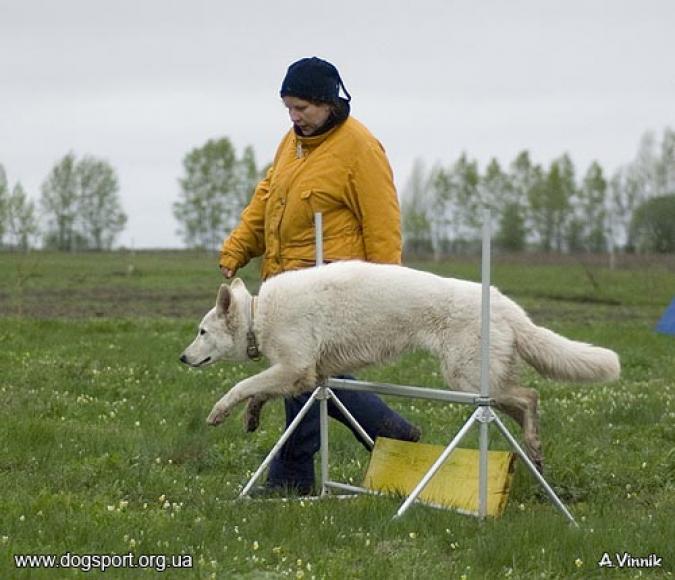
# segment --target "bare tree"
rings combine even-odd
[[[0,247],[2,247],[6,228],[7,212],[9,191],[8,190],[8,185],[5,171],[3,166],[0,163]]]
[[[225,235],[237,224],[239,216],[249,199],[260,176],[256,167],[253,149],[249,146],[244,152],[242,158],[238,160],[231,142],[226,137],[216,140],[209,140],[204,146],[191,150],[185,157],[183,163],[185,174],[179,181],[181,187],[180,200],[174,203],[173,212],[180,226],[179,232],[188,247],[214,250],[219,247]]]
[[[41,204],[47,224],[47,231],[45,235],[45,244],[60,250],[74,250],[76,246],[77,234],[76,230],[78,187],[78,182],[76,168],[76,161],[74,153],[70,152],[57,163],[52,169],[42,185],[42,191]]]
[[[547,173],[543,179],[538,179],[534,186],[528,193],[532,221],[541,241],[541,248],[547,252],[553,250],[562,251],[566,225],[572,198],[575,193],[574,169],[571,160],[566,154],[560,158],[553,161]]]
[[[44,236],[46,246],[62,250],[89,249],[102,250],[111,248],[114,240],[124,227],[127,217],[123,211],[118,193],[118,181],[114,170],[110,164],[106,161],[87,156],[78,162],[74,153],[70,152],[54,166],[42,186],[42,196],[41,201],[44,215],[47,221],[47,230]]]
[[[635,159],[617,170],[610,181],[611,193],[608,206],[611,225],[612,242],[631,251],[635,248],[635,242],[630,224],[634,212],[648,200],[657,196],[667,195],[672,192],[669,188],[675,185],[675,132],[668,128],[664,132],[663,140],[659,148],[654,132],[646,132],[642,138]]]
[[[426,168],[423,161],[418,158],[414,162],[411,174],[401,194],[402,226],[405,248],[414,254],[422,254],[433,250],[432,231],[433,183],[433,169],[430,173]]]
[[[123,230],[127,220],[127,216],[123,211],[118,195],[119,186],[115,171],[106,161],[87,156],[77,163],[77,176],[79,189],[77,205],[78,209],[78,231],[85,240],[88,248],[96,250],[110,249],[117,235]]]
[[[571,206],[566,228],[567,234],[567,248],[569,252],[603,252],[607,247],[607,235],[608,231],[606,201],[608,185],[601,167],[597,162],[593,162],[589,167],[580,186],[570,200]]]
[[[35,209],[35,205],[32,201],[28,199],[21,183],[17,183],[8,199],[7,210],[7,229],[10,236],[10,244],[20,249],[25,251],[32,247],[34,241],[38,233],[38,224]]]
[[[658,195],[667,195],[675,192],[675,130],[667,127],[664,131],[660,149],[660,157],[657,162],[656,175]]]

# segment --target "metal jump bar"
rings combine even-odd
[[[414,386],[408,386],[383,383],[366,382],[362,381],[343,379],[330,378],[325,381],[326,386],[347,390],[365,392],[370,392],[385,395],[399,396],[441,401],[451,403],[488,405],[491,400],[488,398],[483,399],[481,395],[474,393],[470,393],[459,391],[452,391]]]

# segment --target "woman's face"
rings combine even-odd
[[[316,104],[297,97],[285,96],[282,99],[289,112],[290,119],[299,129],[304,136],[308,136],[313,134],[317,130],[328,120],[331,112],[331,108],[329,104],[325,103]]]

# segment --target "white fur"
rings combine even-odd
[[[295,394],[312,389],[322,378],[354,371],[367,365],[383,362],[413,348],[424,348],[439,357],[445,380],[451,390],[479,392],[480,316],[481,284],[436,275],[399,266],[350,261],[284,273],[268,280],[261,286],[254,319],[254,327],[260,349],[272,363],[268,369],[237,384],[217,402],[208,418],[210,425],[219,424],[235,405],[246,399]],[[518,384],[518,360],[523,359],[544,376],[570,381],[609,381],[617,379],[620,373],[619,357],[613,351],[567,339],[547,329],[534,325],[520,307],[493,287],[491,293],[490,379],[491,394],[497,405],[521,424],[528,453],[540,465],[542,460],[538,432],[537,393]],[[220,359],[241,360],[246,359],[246,334],[251,296],[239,279],[221,287],[216,306],[201,320],[200,333],[180,359],[193,366],[204,366]]]

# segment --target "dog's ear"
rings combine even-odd
[[[232,290],[233,290],[239,287],[246,289],[245,283],[239,278],[234,278],[231,283],[230,286]]]
[[[230,287],[226,284],[222,284],[219,289],[217,297],[216,306],[216,314],[219,316],[224,316],[227,312],[230,306],[232,299]]]

